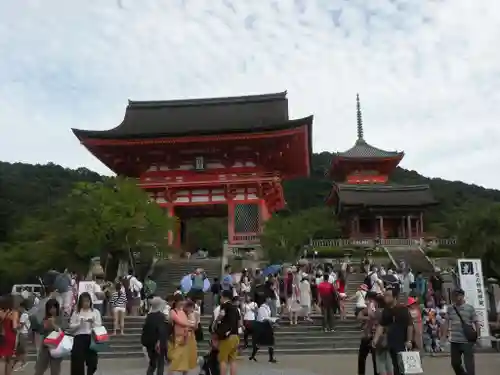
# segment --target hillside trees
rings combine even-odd
[[[35,216],[27,217],[11,236],[11,241],[5,245],[0,255],[0,271],[5,275],[11,277],[46,271],[51,268],[64,268],[69,266],[77,271],[85,272],[92,257],[100,256],[103,265],[110,259],[117,261],[128,261],[133,253],[159,250],[167,244],[165,238],[172,222],[158,205],[149,202],[148,197],[134,182],[123,179],[107,179],[102,182],[93,183],[85,182],[77,183],[68,195],[46,210],[42,211]]]
[[[450,231],[456,234],[457,238],[457,256],[461,256],[482,259],[483,269],[483,274],[498,277],[500,274],[500,203],[478,205],[468,205],[451,217],[449,225]]]

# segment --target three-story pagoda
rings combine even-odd
[[[327,199],[327,204],[333,206],[343,225],[343,236],[357,239],[372,238],[419,238],[423,236],[424,230],[424,212],[426,208],[436,203],[428,185],[398,185],[389,183],[389,176],[396,168],[404,156],[404,152],[382,150],[371,145],[364,139],[362,116],[359,95],[357,95],[357,140],[351,148],[343,152],[335,152],[328,175],[334,180],[332,191]]]

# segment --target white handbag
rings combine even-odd
[[[52,358],[62,358],[70,355],[71,351],[72,351],[74,339],[73,336],[65,335],[64,336],[57,346],[57,347],[54,348],[49,350],[50,354]]]
[[[422,374],[423,372],[420,354],[418,351],[405,351],[399,353],[400,369],[402,374],[408,375],[411,374]]]

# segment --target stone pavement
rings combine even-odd
[[[259,363],[251,363],[245,358],[241,358],[238,362],[239,366],[238,375],[340,375],[357,374],[357,357],[353,355],[317,355],[283,356],[277,358],[280,363],[274,364],[267,363],[267,356],[263,353],[258,359]],[[99,368],[97,375],[145,375],[146,362],[142,359],[131,360],[123,359],[112,359],[100,361]],[[500,366],[500,353],[476,354],[476,374],[481,375],[498,375]],[[450,365],[450,357],[425,357],[423,364],[425,375],[454,375]],[[69,362],[65,361],[61,375],[69,375]],[[31,363],[26,369],[18,374],[33,374],[33,366]],[[367,375],[372,375],[371,363],[369,359]],[[197,375],[196,371],[189,375]]]

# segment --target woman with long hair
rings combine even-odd
[[[56,299],[48,299],[45,305],[45,316],[43,320],[40,334],[45,337],[54,331],[59,331],[63,329],[62,324],[63,324],[63,320],[61,316],[60,305]],[[42,375],[50,367],[51,375],[59,375],[61,372],[61,368],[62,358],[54,358],[50,355],[49,348],[42,344],[39,349],[35,367],[35,375]]]
[[[92,306],[92,300],[89,293],[85,292],[79,296],[76,308],[71,317],[70,322],[70,328],[73,332],[74,336],[74,342],[71,354],[71,375],[85,375],[85,364],[87,369],[86,374],[92,375],[96,372],[98,363],[98,357],[97,352],[91,349],[92,339],[92,332],[94,328],[102,325],[102,321],[100,312]]]
[[[173,374],[173,372],[180,372],[185,374],[191,370],[189,361],[190,357],[190,353],[188,343],[188,338],[190,333],[195,327],[194,322],[190,322],[184,310],[185,301],[181,295],[176,295],[170,311],[170,320],[173,326],[173,333],[168,343],[168,358],[170,362],[169,369],[169,374]]]
[[[12,295],[7,295],[0,300],[0,358],[5,359],[4,372],[5,375],[10,375],[12,374],[15,361],[15,353],[17,338],[17,331],[19,324],[19,314],[14,308],[14,300]]]
[[[124,320],[126,313],[127,298],[122,283],[119,282],[115,284],[115,292],[112,293],[110,300],[110,304],[112,308],[113,320],[113,334],[116,335],[119,326],[122,336],[124,333]]]

